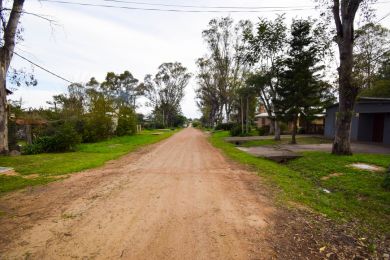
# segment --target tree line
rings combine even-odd
[[[136,125],[141,123],[144,127],[159,128],[182,126],[185,122],[186,118],[182,115],[180,103],[184,96],[184,90],[191,76],[185,67],[177,62],[174,63],[164,63],[159,66],[158,71],[154,76],[147,74],[142,83],[128,71],[118,74],[108,72],[103,82],[99,82],[93,77],[86,83],[74,83],[68,86],[68,93],[53,96],[53,100],[48,102],[49,108],[23,111],[20,104],[14,103],[11,110],[17,119],[30,127],[34,126],[30,133],[21,133],[25,135],[32,135],[30,143],[22,149],[25,154],[32,154],[44,152],[55,152],[71,150],[80,142],[97,142],[113,136],[133,135],[137,132]],[[146,120],[143,115],[136,112],[139,97],[146,97],[152,110],[150,117]],[[11,140],[11,149],[15,146],[16,135]],[[10,124],[16,126],[17,121],[10,120]]]
[[[277,139],[280,133],[280,122],[287,120],[296,121],[297,116],[310,118],[332,99],[330,92],[332,86],[336,86],[339,103],[335,137],[332,152],[336,154],[351,154],[350,143],[350,128],[356,98],[360,95],[389,95],[389,69],[388,30],[372,22],[373,12],[371,6],[376,0],[315,0],[325,19],[324,23],[308,19],[295,19],[290,28],[286,28],[283,16],[270,20],[261,18],[255,25],[248,21],[241,21],[236,25],[231,18],[212,19],[207,29],[203,31],[203,37],[208,47],[208,53],[197,61],[198,68],[197,79],[199,86],[197,90],[198,105],[202,113],[202,121],[210,126],[223,121],[241,122],[241,132],[248,131],[250,118],[254,111],[253,105],[260,98],[273,122],[271,129]],[[9,109],[6,95],[10,93],[6,86],[7,80],[36,86],[36,80],[30,75],[10,68],[16,44],[22,40],[22,29],[19,18],[25,13],[32,14],[24,11],[24,0],[0,1],[0,153],[5,154],[9,153],[8,140]],[[143,93],[148,97],[156,118],[164,125],[170,125],[174,120],[172,114],[178,113],[177,106],[171,106],[178,101],[167,97],[172,94],[180,98],[180,91],[160,90],[161,84],[174,84],[164,76],[156,75],[145,79]],[[85,90],[92,105],[108,111],[116,106],[125,109],[132,109],[129,105],[118,105],[119,100],[110,100],[112,106],[107,107],[102,100],[113,93],[104,86],[99,86],[99,91]],[[338,52],[337,77],[324,77],[327,63],[331,57],[331,38],[337,46]],[[355,31],[355,20],[359,9],[362,14],[363,20],[367,24]],[[186,74],[178,84],[185,84],[190,75]],[[334,31],[330,30],[329,24],[333,24]],[[336,84],[328,78],[336,78]]]
[[[330,64],[335,61],[332,33],[328,24],[322,20],[310,19],[293,19],[288,28],[285,16],[281,15],[274,19],[259,18],[258,23],[243,20],[236,23],[229,17],[210,20],[208,28],[203,31],[203,36],[208,52],[197,61],[198,71],[197,76],[197,104],[202,114],[201,120],[204,125],[217,128],[224,122],[234,122],[227,128],[233,128],[232,133],[239,134],[247,133],[259,103],[264,107],[271,122],[269,132],[276,140],[280,140],[281,124],[288,122],[292,124],[292,143],[296,142],[298,120],[309,122],[325,111],[326,107],[336,102],[336,90],[339,89],[340,104],[344,103],[340,82],[341,78]],[[353,63],[351,70],[351,82],[354,86],[347,89],[357,92],[349,102],[354,102],[359,95],[385,97],[390,97],[390,79],[389,75],[390,49],[390,31],[380,25],[369,22],[355,32]],[[334,147],[334,153],[351,153],[347,144],[339,143],[336,137]],[[341,105],[338,118],[344,123],[339,128],[349,124],[342,117],[344,109]],[[347,132],[338,130],[349,141],[349,128]],[[337,77],[339,82],[337,89]],[[338,69],[339,74],[343,71]]]

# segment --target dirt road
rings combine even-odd
[[[107,164],[103,167],[78,173],[65,180],[23,191],[12,193],[0,198],[0,209],[8,214],[0,218],[0,259],[68,259],[73,258],[96,259],[270,259],[274,254],[267,242],[267,235],[272,227],[274,210],[260,184],[257,176],[226,160],[220,153],[208,143],[204,134],[198,130],[188,128],[162,142]]]

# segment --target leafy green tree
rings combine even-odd
[[[8,141],[8,117],[7,98],[8,90],[6,87],[6,82],[16,43],[18,35],[20,35],[20,31],[18,31],[18,26],[23,10],[24,0],[14,0],[12,3],[12,7],[9,13],[5,9],[6,1],[0,1],[0,34],[1,38],[0,45],[0,154],[6,154],[9,152]]]
[[[264,18],[260,18],[258,23],[257,23],[254,31],[249,29],[245,31],[244,37],[246,44],[246,59],[248,59],[252,65],[256,66],[257,72],[250,75],[246,83],[254,86],[260,99],[266,110],[271,121],[270,132],[275,134],[275,140],[280,140],[280,130],[279,123],[275,116],[275,103],[272,101],[277,98],[276,93],[276,89],[280,83],[280,61],[286,53],[287,35],[287,28],[284,21],[284,16],[279,16],[274,20],[268,20]]]
[[[197,91],[198,105],[204,114],[203,118],[210,122],[209,124],[213,126],[216,122],[220,122],[225,118],[227,122],[231,120],[230,116],[237,101],[236,90],[245,85],[245,76],[248,71],[248,63],[244,56],[244,47],[243,34],[247,27],[251,26],[249,22],[243,21],[236,24],[229,16],[223,18],[210,20],[208,28],[202,32],[202,36],[208,47],[208,53],[202,58],[198,60],[197,64],[199,69],[199,73],[197,77],[199,87]]]
[[[88,110],[85,115],[85,121],[83,137],[83,142],[93,142],[97,141],[102,140],[110,136],[114,132],[112,118],[114,114],[113,100],[106,93],[99,91],[100,84],[92,77],[91,80],[86,84],[88,88],[86,91],[87,97]]]
[[[119,108],[118,119],[118,123],[116,129],[116,134],[119,136],[128,135],[132,135],[136,133],[137,116],[134,111],[133,108],[127,106],[123,106]]]
[[[329,104],[330,92],[330,86],[321,80],[322,76],[321,71],[325,68],[319,64],[321,57],[322,49],[316,40],[316,36],[317,32],[313,25],[313,22],[309,20],[293,20],[291,27],[291,37],[289,41],[289,49],[288,56],[284,61],[285,68],[282,74],[280,85],[276,88],[277,99],[273,100],[277,109],[275,110],[277,117],[287,122],[293,121],[292,144],[296,143],[297,126],[299,118],[310,120],[315,114],[323,112],[325,105]]]
[[[390,53],[390,31],[386,28],[378,24],[368,23],[355,31],[355,40],[354,45],[355,49],[354,58],[354,67],[353,74],[357,82],[358,80],[359,88],[368,89],[372,87],[379,69],[386,59],[386,53]]]
[[[337,45],[339,54],[338,81],[338,86],[339,108],[337,115],[335,134],[332,149],[332,154],[344,155],[348,155],[352,154],[350,142],[351,128],[352,118],[357,97],[360,89],[360,85],[358,81],[354,80],[353,70],[354,64],[354,55],[355,29],[355,19],[359,9],[360,9],[363,18],[367,19],[371,19],[373,11],[370,5],[376,0],[315,0],[319,3],[319,7],[325,8],[324,17],[332,17],[335,27],[335,37],[333,37]]]
[[[154,77],[150,75],[146,75],[143,83],[142,90],[145,96],[149,101],[148,105],[153,108],[154,117],[157,121],[162,123],[163,127],[169,126],[173,126],[176,117],[180,115],[181,110],[181,106],[180,104],[184,96],[184,90],[188,83],[191,75],[181,63],[176,62],[174,63],[164,63],[159,66],[158,71]]]
[[[363,90],[360,94],[360,96],[373,97],[386,97],[390,98],[390,51],[387,52],[382,55],[382,63],[379,68],[373,80],[372,86],[370,88],[364,89]]]

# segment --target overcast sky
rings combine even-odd
[[[164,62],[180,62],[194,74],[196,73],[195,61],[207,51],[201,36],[202,30],[206,29],[210,19],[217,17],[230,16],[235,20],[248,19],[254,22],[261,16],[271,18],[275,17],[277,13],[286,13],[287,20],[296,17],[318,17],[319,12],[305,7],[315,7],[314,0],[275,0],[271,1],[251,0],[244,1],[236,0],[186,0],[137,0],[144,3],[183,5],[212,6],[267,7],[276,6],[305,6],[304,10],[277,12],[264,9],[257,13],[234,13],[230,12],[216,13],[198,13],[164,12],[80,6],[34,0],[26,0],[25,11],[46,15],[57,21],[58,26],[52,26],[46,21],[31,15],[24,15],[22,19],[24,41],[17,46],[16,52],[66,78],[74,82],[85,82],[93,76],[102,81],[109,70],[118,73],[128,70],[141,81],[146,74],[155,74],[158,66]],[[15,100],[22,97],[24,107],[36,107],[47,106],[45,102],[50,100],[53,95],[66,92],[67,83],[35,67],[34,72],[39,84],[34,87],[21,87],[9,97]],[[195,95],[196,82],[194,76],[186,90],[186,94],[182,104],[182,109],[185,116],[194,118],[201,116],[194,101]],[[202,8],[167,7],[147,5],[117,3],[101,0],[65,0],[72,2],[149,8],[198,10],[207,10]],[[383,3],[376,4],[378,19],[388,14],[390,5],[390,1],[379,1]],[[15,56],[11,65],[15,68],[25,68],[31,72],[32,66],[27,62]],[[390,16],[380,22],[390,29]],[[140,106],[139,112],[148,112],[147,108]]]

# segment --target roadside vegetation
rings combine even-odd
[[[212,144],[223,151],[229,158],[251,167],[268,182],[277,187],[276,193],[279,202],[285,205],[300,205],[314,211],[325,215],[330,218],[340,222],[350,222],[356,225],[357,231],[372,234],[385,234],[390,232],[390,193],[382,186],[385,178],[385,172],[371,172],[363,170],[358,170],[348,166],[353,163],[366,163],[388,168],[390,161],[390,155],[356,154],[352,156],[339,156],[323,152],[304,152],[302,157],[291,161],[285,164],[279,164],[269,160],[256,157],[239,150],[232,144],[225,142],[224,138],[230,135],[225,131],[212,133],[210,140]]]
[[[76,147],[74,152],[58,153],[44,153],[40,154],[6,157],[4,156],[0,157],[0,166],[11,167],[15,170],[15,175],[0,175],[0,193],[35,185],[43,184],[63,178],[66,178],[68,174],[96,167],[103,165],[107,161],[115,159],[136,149],[146,145],[158,142],[172,135],[175,131],[146,130],[141,133],[136,135],[116,137],[103,141],[95,143],[89,143],[81,144]]]

